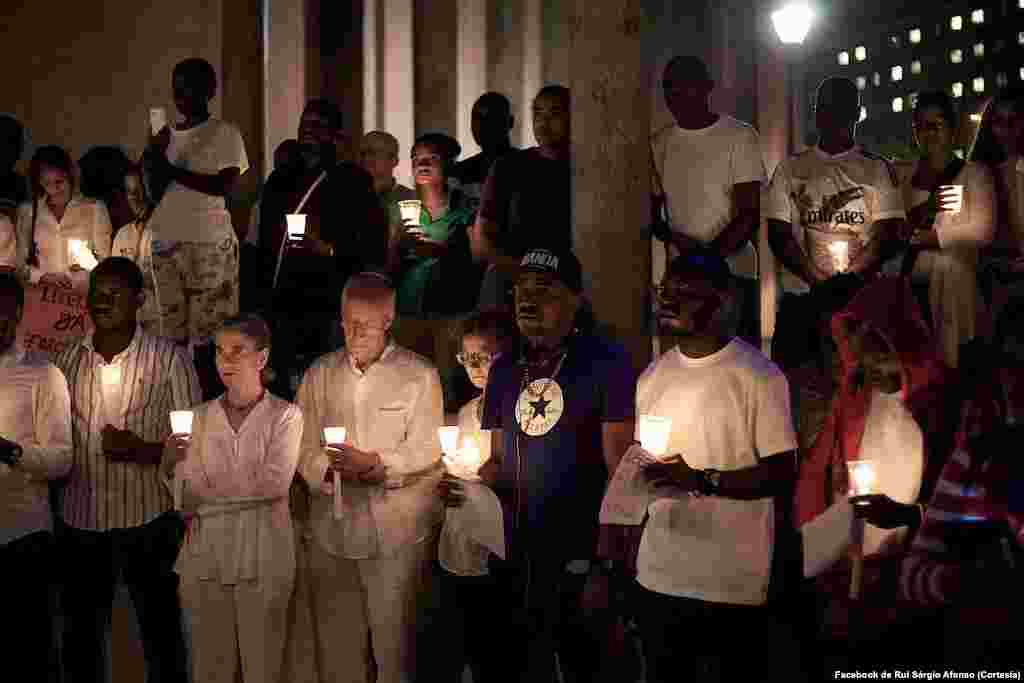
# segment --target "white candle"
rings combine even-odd
[[[193,411],[187,410],[170,411],[170,418],[172,429],[172,433],[176,435],[190,436],[192,432],[193,420],[194,415]]]
[[[847,462],[849,474],[850,489],[849,490],[850,496],[858,496],[871,495],[876,492],[876,481],[877,479],[874,462],[870,460],[855,460]]]
[[[420,225],[421,213],[422,204],[420,200],[404,200],[398,202],[399,209],[402,222],[407,225]]]
[[[293,240],[300,240],[304,237],[306,230],[306,214],[286,214],[288,237]]]
[[[655,457],[660,458],[664,456],[668,448],[668,443],[671,432],[672,420],[668,418],[651,415],[639,415],[639,435],[642,448]]]
[[[323,432],[324,442],[329,447],[338,448],[344,444],[347,435],[347,431],[345,427],[324,427]],[[341,481],[337,471],[332,471],[333,499],[333,515],[334,519],[341,519],[343,515],[341,487]]]
[[[69,239],[68,244],[69,264],[82,266],[83,253],[86,249],[86,245],[85,241],[77,239]]]
[[[165,107],[155,107],[150,109],[149,115],[150,119],[151,131],[153,135],[157,135],[163,128],[167,126],[167,113]]]
[[[849,267],[849,243],[846,241],[837,241],[829,244],[828,249],[832,257],[834,269],[840,273],[845,273]]]
[[[447,426],[438,428],[438,434],[441,444],[441,448],[443,453],[450,456],[456,453],[458,446],[459,428],[456,426]]]

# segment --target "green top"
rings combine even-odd
[[[400,315],[423,317],[427,312],[424,307],[424,295],[428,285],[439,273],[440,259],[432,257],[422,258],[408,254],[403,260],[397,286],[397,310]],[[457,229],[467,227],[472,223],[474,210],[467,197],[456,189],[450,192],[448,211],[436,219],[432,218],[425,207],[421,211],[419,228],[427,239],[446,244]]]

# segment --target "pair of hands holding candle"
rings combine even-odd
[[[699,491],[701,481],[701,472],[689,466],[680,454],[666,456],[672,424],[672,419],[651,415],[639,415],[638,426],[640,444],[645,454],[640,458],[646,479],[656,486],[668,486],[681,489],[685,492]]]

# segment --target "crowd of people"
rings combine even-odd
[[[714,84],[702,60],[677,56],[663,71],[663,92],[674,123],[652,136],[654,283],[649,301],[664,352],[643,372],[594,317],[572,242],[571,92],[558,85],[543,87],[532,103],[535,148],[514,149],[512,104],[501,93],[483,93],[470,114],[480,153],[462,161],[459,142],[438,131],[411,140],[412,189],[394,178],[402,144],[385,130],[366,133],[353,163],[338,158],[345,128],[338,107],[323,98],[306,103],[295,138],[280,144],[248,226],[233,225],[228,202],[249,161],[238,127],[209,115],[218,80],[203,59],[185,59],[171,73],[177,120],[154,130],[140,160],[112,147],[93,148],[77,164],[57,145],[35,149],[26,181],[15,169],[26,139],[18,121],[0,116],[0,566],[18,628],[9,632],[8,664],[38,680],[103,681],[108,679],[112,603],[120,585],[132,596],[150,682],[460,681],[467,666],[475,681],[820,680],[838,670],[892,668],[1017,669],[1015,614],[1024,546],[1024,472],[1011,452],[1024,406],[1024,94],[1008,90],[989,102],[977,137],[960,156],[955,102],[941,91],[920,94],[912,119],[919,160],[893,163],[856,145],[860,93],[850,80],[830,77],[818,87],[814,116],[820,140],[767,175],[755,128],[709,106]],[[92,329],[52,358],[25,351],[16,340],[29,286],[82,291]],[[778,277],[783,285],[771,360],[761,352],[759,278]],[[757,235],[762,225],[781,272],[758,271]]]

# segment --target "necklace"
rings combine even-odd
[[[232,403],[228,398],[226,393],[222,398],[222,400],[225,406],[236,412],[244,412],[250,410],[262,400],[264,396],[264,392],[262,390],[257,398],[249,403],[240,406]]]
[[[546,378],[532,379],[531,367],[543,367],[544,363],[537,365],[525,364],[523,379],[516,405],[516,418],[522,432],[530,436],[542,436],[549,432],[558,422],[564,409],[564,395],[556,380],[569,351],[564,351],[559,358],[550,376]]]

